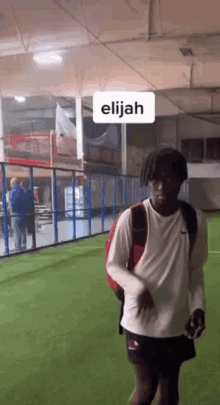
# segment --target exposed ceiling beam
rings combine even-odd
[[[55,110],[56,108],[56,106],[50,106],[52,107],[35,108],[18,109],[10,110],[10,113],[18,113],[30,111],[40,111],[51,110],[51,109]],[[83,105],[83,108],[88,111],[91,112],[93,112],[93,109],[87,106]],[[71,108],[74,106],[72,105],[67,105],[64,107],[61,108]],[[44,118],[43,116],[42,119]]]
[[[185,34],[181,34],[173,35],[173,33],[166,33],[160,36],[155,32],[149,32],[149,36],[148,34],[149,41],[157,42],[156,41],[160,42],[162,40],[174,40],[183,39],[187,40],[188,44],[190,42],[194,43],[193,42],[194,39],[205,38],[219,37],[220,35],[220,31],[215,31],[217,32],[211,32],[201,33],[195,34],[197,33]],[[146,38],[147,40],[147,35]]]

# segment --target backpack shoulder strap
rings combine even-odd
[[[128,263],[128,268],[131,272],[140,259],[143,253],[146,244],[147,236],[147,217],[145,208],[143,204],[139,203],[131,207],[132,221],[132,245],[130,253],[130,257]],[[123,333],[123,329],[120,323],[123,316],[124,300],[124,295],[121,304],[120,316],[119,325],[119,334],[122,335]]]
[[[128,266],[128,267],[131,272],[136,264],[137,264],[141,257],[143,253],[146,244],[147,236],[147,218],[146,211],[144,205],[141,203],[135,205],[131,207],[132,219],[132,244]]]
[[[131,207],[132,215],[132,244],[134,245],[138,245],[144,247],[145,247],[147,236],[147,220],[146,211],[144,206],[143,203],[141,203]]]
[[[196,239],[197,233],[197,229],[198,225],[196,212],[194,208],[191,205],[184,201],[180,200],[180,206],[182,213],[184,219],[189,233],[190,245],[190,251],[189,256],[191,256],[194,245]]]

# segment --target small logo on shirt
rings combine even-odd
[[[132,341],[128,343],[128,349],[131,350],[137,350],[139,347],[139,345],[137,341]]]

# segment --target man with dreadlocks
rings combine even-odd
[[[178,383],[181,364],[185,361],[196,357],[196,353],[193,339],[200,337],[205,328],[205,298],[203,268],[208,259],[207,232],[207,226],[201,210],[194,208],[197,220],[197,236],[189,259],[189,237],[181,211],[178,196],[182,184],[187,178],[187,165],[184,156],[175,149],[168,148],[151,153],[143,164],[140,178],[142,186],[150,186],[151,197],[143,201],[147,216],[147,240],[144,253],[131,274],[126,266],[129,259],[132,242],[132,222],[131,209],[126,209],[119,217],[109,252],[107,264],[107,273],[123,288],[125,298],[123,316],[121,322],[126,338],[128,358],[133,367],[136,379],[136,387],[129,400],[130,405],[147,405],[151,404],[159,385],[160,388],[159,405],[177,405],[179,400]],[[191,310],[189,306],[189,295],[191,299]]]

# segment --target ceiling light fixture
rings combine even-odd
[[[25,97],[21,96],[16,97],[18,96],[14,97],[16,101],[21,102],[19,103],[25,102]]]
[[[60,63],[64,60],[63,59],[61,56],[54,52],[50,52],[46,53],[43,53],[35,55],[33,58],[38,64],[43,65],[59,64]]]

